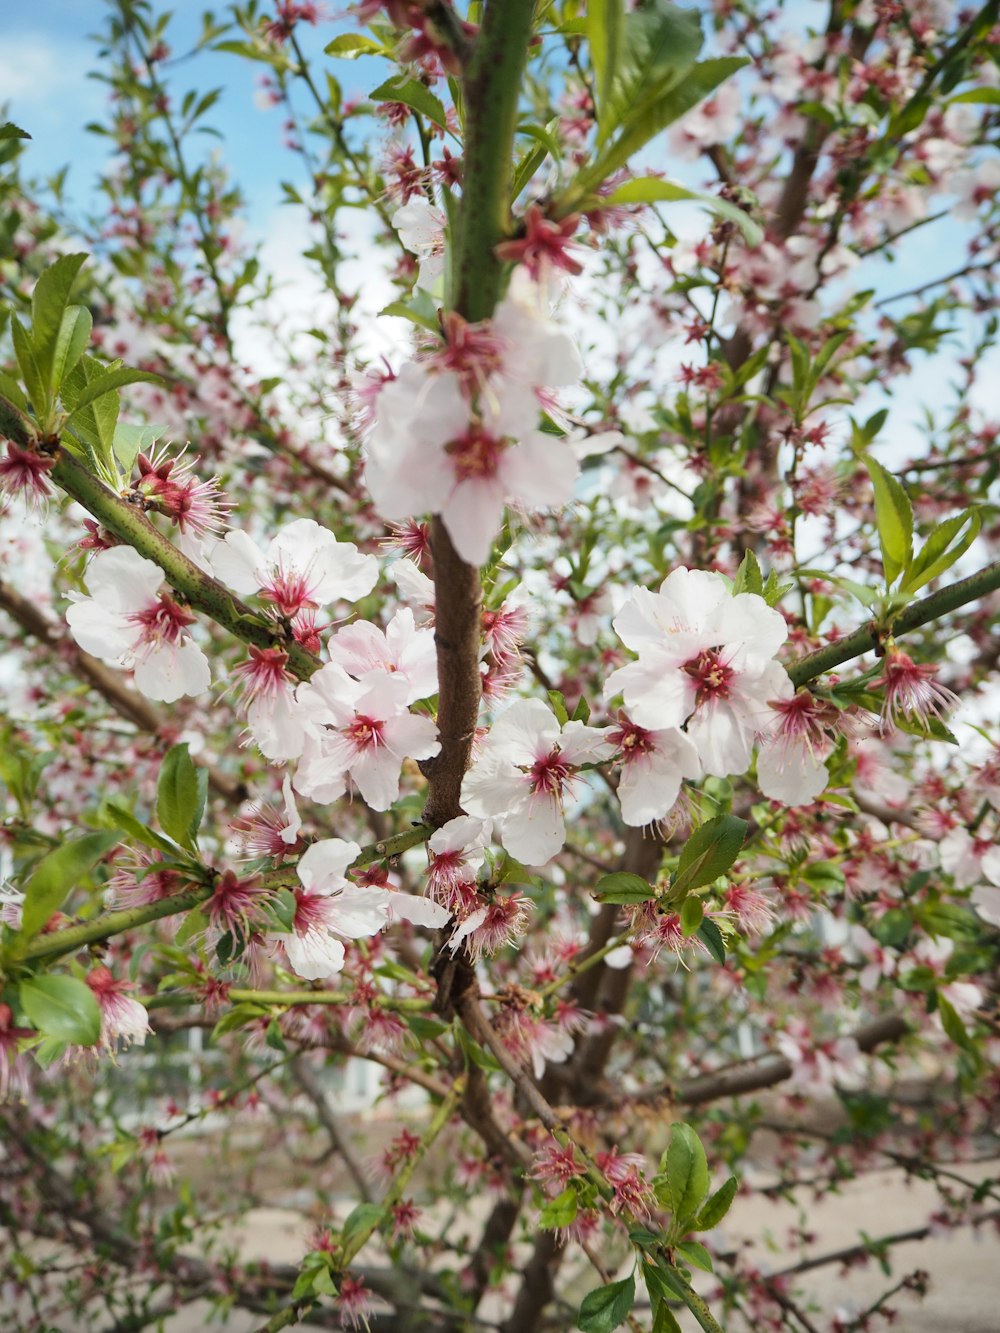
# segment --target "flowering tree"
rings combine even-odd
[[[747,0],[700,15],[662,1],[362,0],[334,26],[315,4],[235,5],[225,21],[207,15],[189,63],[174,56],[170,23],[142,0],[110,4],[98,70],[112,92],[101,225],[70,224],[58,188],[32,185],[27,131],[3,126],[0,627],[9,654],[0,761],[6,804],[0,1031],[1,1219],[12,1255],[0,1328],[147,1328],[197,1299],[254,1312],[263,1331],[300,1323],[403,1329],[873,1329],[924,1276],[891,1270],[893,1237],[868,1234],[829,1262],[880,1256],[890,1277],[874,1305],[815,1311],[797,1294],[801,1241],[770,1268],[727,1243],[725,1219],[759,1129],[780,1136],[779,1192],[824,1191],[877,1164],[934,1181],[941,1203],[904,1238],[997,1220],[1000,1184],[962,1165],[993,1150],[1000,906],[1000,740],[995,721],[998,436],[978,389],[996,335],[998,6],[834,0],[816,29]],[[218,94],[183,88],[201,56],[258,62],[300,175],[287,197],[306,216],[318,303],[279,330],[269,275],[236,237],[242,197],[198,138]],[[240,1261],[224,1227],[264,1194],[264,1164],[285,1159],[313,1190],[314,1243],[295,1268]],[[323,1075],[350,1057],[381,1067],[390,1115],[373,1182],[324,1093]],[[134,1057],[191,1029],[211,1034],[210,1085],[194,1103],[136,1088]],[[221,1147],[268,1123],[215,1183],[183,1167],[179,1131],[211,1113]],[[357,285],[360,253],[366,281],[395,286],[377,321]],[[925,275],[905,291],[891,280],[896,259]],[[904,391],[927,408],[914,431]],[[330,1207],[346,1179],[356,1207]]]

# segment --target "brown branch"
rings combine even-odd
[[[640,1095],[642,1100],[656,1100],[664,1095],[680,1103],[695,1106],[729,1097],[739,1096],[773,1086],[789,1079],[795,1071],[792,1063],[783,1057],[775,1057],[750,1067],[732,1069],[723,1073],[706,1075],[695,1079],[687,1080],[672,1091],[666,1087],[650,1090]],[[910,1025],[901,1015],[888,1014],[874,1020],[855,1031],[854,1038],[862,1053],[869,1054],[880,1045],[901,1040],[913,1031]]]

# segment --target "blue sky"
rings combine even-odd
[[[67,189],[71,212],[86,212],[101,206],[94,184],[107,155],[107,141],[84,130],[87,121],[103,119],[106,109],[106,86],[87,76],[96,66],[98,48],[89,35],[103,26],[108,8],[101,0],[39,0],[34,4],[7,4],[0,25],[0,94],[7,102],[8,115],[33,135],[25,156],[29,174],[45,177],[69,163]],[[282,204],[281,179],[304,185],[302,164],[282,146],[284,109],[260,110],[253,98],[267,67],[231,55],[209,51],[166,66],[176,102],[188,87],[224,89],[220,100],[208,116],[222,133],[222,140],[204,137],[205,152],[219,152],[247,198],[247,240],[264,242],[281,275],[301,293],[308,291],[306,271],[289,269],[289,255],[305,241],[304,225]],[[966,228],[947,221],[914,232],[894,253],[894,262],[865,263],[864,281],[883,295],[905,289],[958,265],[965,252]],[[920,442],[914,429],[923,401],[939,407],[949,398],[948,385],[956,357],[964,352],[953,345],[934,358],[918,358],[917,373],[899,386],[894,404],[892,441],[887,444],[886,462],[910,453]],[[348,97],[366,93],[391,72],[387,63],[377,59],[332,62],[321,53],[326,41],[352,24],[344,19],[299,28],[298,35],[320,74],[326,67],[334,73]],[[183,0],[168,34],[175,57],[190,49],[201,29],[202,4]],[[798,0],[787,9],[786,25],[802,29],[819,8],[809,0]],[[692,208],[672,206],[666,216],[679,232],[704,225]],[[703,167],[677,163],[676,176],[698,185]],[[296,92],[300,111],[310,111],[302,92]],[[372,283],[368,271],[358,281]]]

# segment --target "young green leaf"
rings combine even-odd
[[[697,1241],[688,1240],[679,1242],[675,1246],[676,1253],[685,1259],[690,1264],[707,1272],[714,1272],[712,1257],[706,1247]]]
[[[672,890],[679,894],[710,884],[731,867],[738,857],[748,826],[746,821],[734,815],[723,815],[711,819],[694,831],[681,851],[677,871],[672,882]]]
[[[721,1222],[728,1213],[739,1187],[739,1182],[735,1176],[730,1176],[708,1199],[703,1205],[694,1222],[693,1229],[699,1231],[711,1230]]]
[[[948,570],[962,556],[979,534],[982,524],[981,510],[972,508],[938,524],[933,528],[921,550],[917,553],[900,584],[900,591],[915,592]]]
[[[677,1122],[671,1126],[671,1137],[657,1176],[665,1182],[667,1200],[674,1217],[674,1228],[680,1236],[692,1228],[688,1225],[708,1195],[710,1180],[705,1152],[698,1136],[690,1126],[682,1122]]]
[[[725,965],[726,959],[726,949],[724,937],[717,924],[711,918],[705,918],[701,923],[697,931],[697,936],[706,947],[713,958],[721,965]]]
[[[207,793],[207,771],[196,767],[190,757],[186,742],[172,747],[165,757],[160,772],[157,789],[157,817],[163,830],[179,844],[192,851],[196,845],[196,835],[203,817]]]
[[[57,348],[70,293],[80,270],[88,256],[82,253],[64,255],[43,272],[36,283],[32,297],[32,322],[31,341],[39,372],[46,389],[51,393],[59,386],[54,375]]]
[[[631,1311],[635,1297],[635,1279],[631,1276],[625,1279],[594,1290],[584,1297],[580,1310],[577,1327],[584,1333],[610,1333],[624,1323]]]
[[[693,65],[702,46],[701,20],[696,10],[682,10],[665,0],[653,0],[650,4],[628,14],[623,25],[614,72],[600,115],[597,143],[602,144],[634,113],[655,102],[678,83]]]
[[[66,975],[42,975],[22,981],[20,987],[20,1003],[29,1020],[45,1036],[83,1046],[93,1046],[100,1038],[101,1020],[100,1008],[95,996],[85,982]]]
[[[614,904],[626,905],[648,901],[656,896],[655,889],[644,878],[629,872],[615,872],[602,876],[597,882],[594,889],[594,896],[598,901]]]
[[[715,215],[738,226],[743,233],[749,246],[757,246],[763,238],[763,230],[746,212],[735,204],[705,191],[693,189],[654,177],[640,177],[624,183],[607,196],[598,197],[598,206],[607,207],[641,203],[688,201],[698,202]]]
[[[52,915],[61,907],[71,889],[92,870],[97,863],[120,839],[118,832],[102,831],[87,834],[82,837],[66,843],[49,853],[38,863],[26,885],[21,924],[17,942],[25,944],[38,934]]]
[[[387,80],[368,95],[374,102],[396,102],[404,104],[444,129],[448,127],[445,109],[441,101],[420,81],[403,76],[397,76]]]
[[[593,67],[598,121],[602,118],[609,91],[616,79],[626,20],[623,0],[589,0],[587,8],[587,33],[591,62]]]
[[[871,477],[875,493],[876,523],[881,547],[886,586],[890,587],[900,574],[907,571],[911,561],[913,524],[912,508],[908,497],[900,482],[874,459],[867,456],[863,460]]]

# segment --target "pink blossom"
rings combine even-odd
[[[608,738],[620,752],[621,773],[617,793],[625,823],[636,827],[662,820],[677,801],[682,781],[700,776],[701,768],[697,750],[691,740],[677,727],[653,731],[639,726],[621,711],[616,727],[608,731]]]
[[[359,553],[355,544],[338,541],[334,534],[311,519],[298,519],[288,524],[262,549],[242,530],[232,530],[210,552],[210,561],[214,575],[241,595],[256,594],[272,604],[281,616],[291,619],[304,610],[315,610],[338,601],[355,601],[371,592],[379,576],[376,557]]]
[[[574,720],[561,727],[550,709],[538,699],[516,700],[493,725],[478,756],[462,782],[462,804],[469,813],[495,819],[501,842],[511,854],[528,865],[544,865],[558,852],[565,840],[564,801],[571,794],[580,765],[608,758],[614,749],[607,733]]]
[[[328,641],[328,658],[357,680],[362,681],[373,672],[396,673],[409,686],[404,702],[408,705],[437,693],[437,661],[433,631],[416,628],[413,613],[408,607],[394,613],[384,632],[369,622],[359,620],[338,630]]]
[[[456,911],[456,891],[460,891],[460,886],[475,885],[478,874],[485,860],[485,848],[490,840],[492,829],[491,821],[469,816],[460,816],[447,822],[433,833],[428,842],[428,888],[431,896],[452,910]]]
[[[621,691],[631,719],[648,730],[684,727],[697,750],[705,772],[719,776],[743,772],[748,768],[755,734],[769,715],[769,700],[788,697],[793,691],[785,670],[772,658],[788,634],[783,617],[754,594],[731,595],[720,576],[680,567],[667,576],[657,594],[637,587],[613,621],[620,638],[639,658],[612,673],[605,684],[606,697]]]
[[[85,574],[90,597],[76,597],[65,614],[73,637],[84,650],[116,666],[133,668],[136,687],[149,698],[170,703],[185,695],[199,695],[209,688],[211,673],[206,657],[185,631],[196,620],[167,593],[159,591],[164,577],[160,567],[125,545],[95,553]]]
[[[958,706],[959,700],[953,692],[935,680],[936,668],[929,664],[917,664],[907,654],[890,645],[886,653],[882,675],[872,683],[872,688],[883,687],[885,691],[882,714],[882,730],[890,730],[904,720],[926,728],[931,719],[941,721],[943,711]]]
[[[757,780],[762,794],[789,806],[810,805],[825,789],[830,777],[825,761],[833,749],[833,742],[826,729],[836,717],[836,712],[828,705],[816,702],[808,690],[800,690],[789,698],[770,701],[771,713],[765,725],[766,736],[757,758]]]
[[[107,967],[99,966],[91,970],[86,977],[87,984],[97,1000],[101,1015],[100,1046],[106,1050],[113,1051],[120,1041],[126,1048],[134,1040],[137,1045],[143,1045],[147,1034],[151,1031],[146,1009],[141,1003],[129,997],[126,992],[135,988],[134,983],[115,979]]]
[[[23,449],[12,440],[7,440],[6,445],[6,457],[0,460],[0,493],[12,496],[22,495],[28,508],[39,508],[43,506],[51,493],[47,475],[54,465],[55,459],[29,449]]]
[[[300,686],[296,695],[311,728],[294,781],[295,790],[317,801],[330,802],[345,792],[349,778],[356,785],[367,803],[375,810],[387,810],[398,796],[401,766],[407,756],[418,760],[432,757],[440,749],[435,722],[429,717],[405,711],[413,687],[402,673],[369,672],[364,682],[355,681],[334,661],[317,671],[308,684]]]

